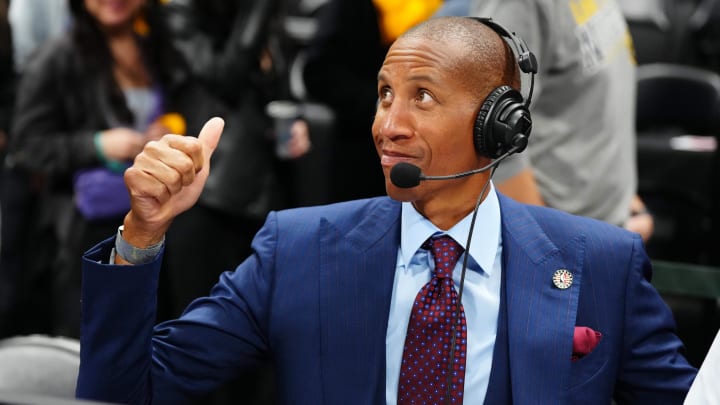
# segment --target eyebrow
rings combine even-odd
[[[440,84],[440,81],[435,77],[431,75],[423,74],[413,74],[408,77],[405,81],[411,82],[414,81],[424,81],[429,82],[433,84]],[[377,78],[378,82],[382,81],[386,81],[385,77],[382,72],[379,72]]]

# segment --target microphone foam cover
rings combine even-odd
[[[420,182],[421,170],[419,167],[409,163],[401,162],[392,167],[390,174],[391,183],[400,188],[410,188],[418,186]]]

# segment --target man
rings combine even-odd
[[[491,16],[495,21],[512,28],[526,40],[538,59],[540,68],[531,110],[535,123],[528,153],[511,158],[497,170],[496,184],[501,192],[522,202],[545,205],[575,214],[592,217],[640,233],[646,242],[653,234],[653,220],[637,193],[635,114],[635,59],[631,37],[617,1],[575,0],[472,0],[471,16]]]
[[[670,311],[647,280],[651,269],[639,237],[616,227],[546,208],[521,205],[494,192],[488,171],[449,181],[429,181],[407,189],[394,184],[389,173],[399,163],[414,164],[428,175],[443,175],[486,166],[491,159],[476,151],[473,129],[481,104],[489,93],[519,80],[514,54],[492,25],[461,17],[430,19],[401,36],[390,49],[378,76],[378,107],[372,131],[389,196],[271,213],[253,242],[254,253],[233,272],[226,272],[208,296],[194,301],[179,319],[153,327],[155,293],[164,233],[173,217],[193,205],[209,172],[208,161],[223,128],[221,119],[210,119],[197,139],[168,136],[148,146],[125,175],[133,200],[120,237],[107,240],[87,253],[84,270],[82,357],[77,392],[79,397],[121,402],[180,403],[219,384],[269,356],[276,367],[280,402],[296,404],[361,404],[425,402],[503,403],[611,403],[680,403],[697,372],[683,358]]]

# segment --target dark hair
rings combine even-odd
[[[179,66],[182,66],[182,61],[172,44],[171,39],[162,12],[162,7],[158,0],[147,0],[144,9],[144,16],[150,28],[148,36],[142,40],[140,44],[145,62],[152,75],[153,80],[165,88],[172,84],[172,77],[170,73]],[[105,36],[96,20],[86,9],[83,0],[70,0],[69,4],[73,18],[72,39],[79,49],[81,61],[87,69],[98,70],[110,70],[112,65],[112,56]]]

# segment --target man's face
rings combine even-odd
[[[395,187],[390,180],[390,170],[397,163],[406,162],[419,166],[425,175],[447,175],[477,168],[481,162],[474,149],[472,134],[476,113],[479,107],[477,94],[467,85],[470,81],[464,79],[462,70],[457,67],[464,50],[459,44],[434,42],[417,38],[401,38],[389,50],[378,76],[378,104],[372,131],[376,149],[379,154],[389,196],[400,201],[421,201],[440,195],[440,191],[461,192],[463,187],[469,187],[468,182],[463,180],[437,181],[425,181],[417,187],[406,189]]]

